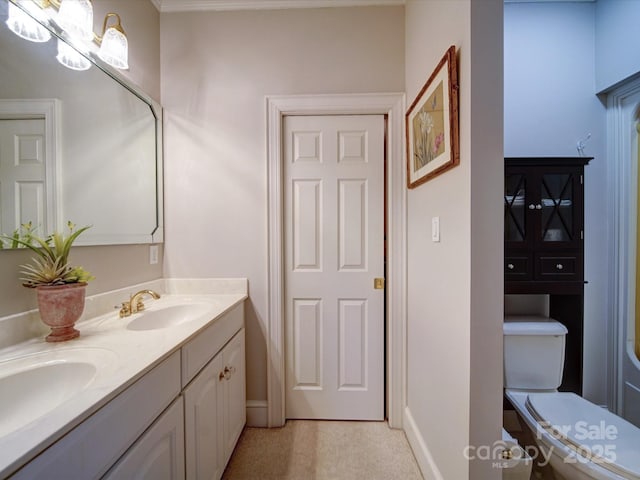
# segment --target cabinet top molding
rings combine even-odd
[[[568,166],[566,165],[582,166],[586,165],[595,157],[561,157],[542,156],[538,157],[505,157],[505,163],[511,165],[519,165],[526,166],[530,165],[535,166],[548,166],[559,165]]]

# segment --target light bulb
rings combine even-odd
[[[6,21],[6,24],[10,30],[20,37],[33,42],[47,42],[51,37],[50,32],[33,18],[20,8],[10,2],[8,4],[8,17]]]
[[[66,33],[72,37],[86,41],[93,41],[93,9],[90,0],[62,0],[56,19],[57,23]]]
[[[87,70],[92,66],[89,60],[73,48],[61,40],[59,38],[58,43],[58,53],[56,57],[59,63],[70,69],[82,71],[83,70]]]
[[[102,39],[102,43],[98,52],[98,56],[109,65],[119,69],[128,69],[128,42],[125,34],[114,27],[111,27],[106,29]]]

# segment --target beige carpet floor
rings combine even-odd
[[[403,431],[389,428],[387,422],[354,422],[289,420],[284,427],[275,429],[245,428],[222,479],[231,480],[390,480],[396,479],[409,480],[423,480]]]

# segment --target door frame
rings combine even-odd
[[[636,100],[629,104],[630,100],[640,94],[640,77],[635,77],[607,94],[607,169],[610,209],[612,213],[609,234],[610,253],[609,262],[611,269],[608,295],[609,301],[608,345],[610,349],[608,361],[608,395],[607,402],[609,409],[621,416],[625,416],[626,392],[635,392],[640,398],[640,361],[635,357],[633,340],[635,336],[633,329],[635,314],[635,298],[630,292],[635,289],[636,229],[635,220],[637,216],[634,198],[638,198],[634,183],[638,177],[636,169],[626,159],[631,151],[637,134],[634,126],[640,116],[638,104]]]
[[[43,119],[45,126],[45,157],[46,219],[49,230],[59,230],[58,222],[59,218],[58,210],[62,205],[60,189],[61,181],[61,168],[59,160],[61,156],[61,131],[62,127],[61,106],[59,99],[0,99],[0,119],[14,120],[27,119]]]
[[[284,282],[283,253],[284,249],[283,218],[283,144],[282,127],[283,117],[289,115],[347,115],[378,114],[387,116],[386,146],[387,195],[386,204],[387,226],[386,319],[387,330],[386,349],[386,414],[391,428],[402,428],[403,411],[406,404],[406,192],[405,184],[406,166],[404,159],[404,117],[405,95],[402,93],[266,96],[268,203],[268,266],[267,293],[269,317],[267,324],[267,427],[279,427],[285,424],[285,381]]]

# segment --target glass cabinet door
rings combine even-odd
[[[541,211],[540,236],[538,240],[545,242],[573,242],[580,233],[574,231],[574,183],[576,179],[574,173],[548,173],[542,175],[540,187],[540,204],[535,207]]]
[[[524,242],[526,235],[526,212],[525,208],[526,176],[522,173],[515,173],[511,174],[507,173],[505,176],[504,213],[504,219],[505,241],[512,242]]]

